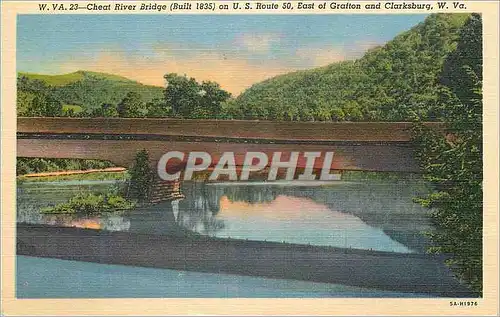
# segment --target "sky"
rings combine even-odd
[[[397,35],[424,20],[427,15],[246,15],[242,16],[228,15],[19,15],[17,29],[17,71],[45,74],[62,74],[82,70],[105,72],[123,76],[147,84],[163,86],[165,73],[176,73],[193,77],[200,81],[209,80],[218,82],[223,88],[236,95],[255,83],[280,74],[327,65],[331,63],[358,58],[369,49],[387,42]]]

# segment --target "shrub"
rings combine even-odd
[[[55,206],[44,208],[40,211],[43,213],[76,213],[97,214],[105,212],[112,212],[121,211],[133,208],[136,203],[129,201],[122,197],[114,194],[100,194],[88,193],[86,194],[80,194],[73,197],[67,202],[59,204]]]
[[[145,150],[140,150],[136,155],[134,163],[129,172],[130,178],[129,197],[137,199],[140,201],[145,201],[149,198],[150,192],[151,187],[153,182],[153,173],[151,168],[149,164],[149,153]]]

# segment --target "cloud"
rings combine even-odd
[[[309,65],[309,67],[319,67],[342,61],[355,59],[361,57],[368,50],[380,44],[373,41],[357,41],[346,45],[326,46],[312,46],[299,48],[295,51],[295,55],[299,60],[301,65]]]
[[[364,51],[376,44],[369,42],[357,42],[349,46],[300,47],[294,51],[288,48],[281,48],[278,52],[279,58],[274,58],[271,54],[267,56],[260,56],[260,54],[268,51],[279,36],[275,34],[260,34],[252,36],[243,35],[237,39],[242,46],[221,48],[199,48],[173,44],[157,44],[148,49],[144,49],[128,52],[119,47],[109,47],[94,54],[82,54],[66,61],[59,61],[57,67],[61,73],[72,72],[80,69],[117,74],[147,84],[163,86],[164,82],[163,76],[168,73],[176,73],[193,77],[200,81],[214,81],[220,84],[222,88],[236,95],[258,82],[285,73],[298,70],[321,66],[361,56]],[[240,51],[241,47],[248,51]]]
[[[333,63],[345,60],[346,56],[345,52],[341,49],[336,48],[332,47],[313,47],[311,48],[301,48],[297,49],[295,53],[297,57],[303,60],[307,63],[312,67],[316,67],[323,66]]]
[[[280,34],[272,33],[254,34],[256,33],[248,33],[246,34],[242,34],[236,37],[234,44],[237,47],[241,47],[249,52],[258,53],[268,53],[271,49],[273,44],[279,44],[282,37]]]
[[[184,54],[179,54],[165,49],[161,54],[145,56],[132,55],[115,51],[111,53],[101,52],[92,59],[74,59],[62,63],[59,68],[61,72],[70,72],[82,69],[116,74],[147,84],[163,86],[164,82],[163,76],[167,73],[176,73],[193,77],[200,81],[208,80],[217,82],[225,89],[234,95],[238,94],[255,83],[271,77],[291,71],[291,68],[272,61],[266,61],[260,64],[256,64],[251,60],[237,58],[233,55],[211,51],[191,52]]]

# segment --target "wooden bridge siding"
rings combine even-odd
[[[176,136],[224,137],[247,138],[259,138],[279,140],[302,140],[353,141],[406,142],[410,140],[410,133],[411,123],[367,122],[358,123],[350,122],[333,123],[313,122],[283,122],[232,120],[197,120],[175,119],[144,119],[122,118],[17,118],[17,133],[55,133],[68,134],[72,133],[113,134],[136,134]],[[438,123],[425,123],[438,129],[442,125]]]
[[[266,152],[270,160],[273,152],[280,151],[284,152],[281,160],[285,160],[290,152],[297,151],[303,152],[308,151],[334,151],[332,169],[343,170],[386,171],[418,172],[418,167],[413,158],[413,149],[409,147],[400,145],[341,145],[337,146],[306,144],[297,145],[291,144],[253,144],[231,143],[159,141],[143,141],[129,140],[125,141],[113,140],[77,140],[33,139],[17,139],[17,157],[74,158],[108,160],[120,166],[128,167],[132,163],[137,152],[143,149],[148,150],[152,164],[156,165],[161,156],[169,151],[179,151],[187,153],[193,151],[204,151],[212,154],[213,161],[217,161],[223,152],[235,152],[236,165],[243,165],[244,156],[248,151]],[[301,155],[297,166],[305,167],[305,161]],[[317,160],[315,167],[322,168],[322,160]]]

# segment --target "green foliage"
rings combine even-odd
[[[76,116],[83,111],[82,107],[77,105],[63,105],[62,108],[62,116],[72,117]]]
[[[88,193],[84,194],[80,194],[71,198],[68,202],[59,204],[55,206],[44,208],[40,211],[43,213],[59,214],[64,213],[74,213],[97,214],[108,212],[113,212],[127,210],[132,208],[135,206],[135,202],[128,201],[124,198],[118,195],[112,194],[101,194]]]
[[[418,201],[425,206],[433,209],[432,216],[438,230],[430,235],[436,245],[432,251],[451,255],[450,264],[460,278],[468,282],[475,291],[482,293],[482,209],[483,205],[482,190],[483,173],[482,168],[482,24],[480,15],[473,14],[464,26],[457,48],[444,62],[441,81],[445,86],[441,88],[439,110],[449,129],[446,138],[439,133],[420,126],[415,127],[415,140],[418,150],[417,155],[427,177],[435,186],[436,192]]]
[[[129,92],[120,102],[117,106],[118,117],[143,117],[145,114],[145,105],[142,100],[141,96],[137,93],[133,92]]]
[[[71,181],[85,181],[89,180],[93,181],[98,180],[118,180],[116,181],[129,179],[129,174],[125,171],[123,172],[101,172],[78,174],[61,175],[51,176],[34,177],[18,176],[17,179],[18,182],[48,182]]]
[[[392,181],[397,181],[403,179],[409,180],[415,182],[420,180],[421,176],[418,174],[413,174],[397,172],[379,172],[357,171],[342,171],[342,181],[354,182],[380,180],[387,181],[391,180]],[[337,186],[334,183],[333,186]]]
[[[24,77],[18,79],[18,96],[16,104],[18,115],[23,116],[48,116],[46,117],[59,116],[62,114],[62,103],[54,96],[54,91],[43,82],[38,80],[31,81]]]
[[[209,81],[198,83],[194,78],[190,78],[172,73],[164,76],[167,82],[167,86],[165,90],[165,103],[171,106],[173,115],[184,118],[216,118],[222,111],[222,103],[232,96],[227,92],[220,88],[219,84]]]
[[[172,107],[166,104],[166,102],[162,99],[158,99],[158,98],[152,100],[146,104],[146,109],[148,118],[149,117],[168,117],[172,115]]]
[[[460,30],[470,14],[431,14],[425,21],[398,36],[384,46],[373,48],[358,60],[341,62],[314,69],[295,72],[272,78],[256,84],[234,99],[216,83],[210,81],[199,83],[195,79],[170,73],[164,76],[168,83],[166,88],[143,85],[119,76],[85,71],[79,71],[71,74],[51,76],[21,73],[18,82],[18,114],[24,116],[56,115],[102,117],[116,117],[115,106],[121,117],[161,117],[239,119],[252,119],[292,121],[440,121],[443,117],[441,96],[443,92],[437,80],[445,59],[456,47]],[[62,113],[52,112],[53,101],[80,106],[84,111],[68,110]],[[50,101],[37,99],[40,90],[50,92],[43,95],[51,97]]]
[[[72,170],[79,170],[98,169],[116,166],[110,162],[97,160],[75,159],[59,159],[37,158],[30,158],[18,157],[16,163],[16,174],[19,175],[34,173],[49,172]]]
[[[92,110],[90,114],[91,117],[118,117],[119,115],[118,109],[115,105],[107,103],[104,103],[99,107]]]
[[[16,101],[17,112],[18,116],[28,116],[32,115],[35,111],[35,109],[33,109],[33,100],[37,95],[36,93],[28,91],[23,91],[21,90],[17,92],[17,103]]]
[[[273,78],[254,85],[243,93],[233,102],[224,105],[225,117],[237,119],[254,119],[296,121],[395,121],[440,120],[438,108],[439,87],[437,80],[446,56],[455,49],[460,29],[468,17],[468,14],[435,14],[429,16],[426,20],[410,30],[399,35],[382,47],[378,47],[369,51],[359,60],[342,62],[315,69],[295,72]]]
[[[47,75],[31,73],[27,73],[19,72],[19,76],[28,78],[32,80],[38,80],[43,82],[48,85],[53,86],[62,86],[83,79],[83,72],[75,72],[67,74],[59,75]]]
[[[82,80],[86,77],[91,76],[98,77],[115,81],[129,82],[132,81],[124,77],[110,74],[96,72],[86,71],[78,71],[71,73],[67,74],[55,75],[47,75],[31,73],[19,73],[19,75],[25,77],[42,81],[51,86],[62,86]]]
[[[153,183],[153,177],[154,175],[150,165],[148,152],[146,150],[142,150],[137,153],[132,167],[129,169],[130,179],[129,196],[139,200],[140,201],[146,201],[149,197],[151,187]]]
[[[37,95],[32,101],[32,109],[36,110],[29,115],[36,116],[45,116],[49,117],[54,116],[59,116],[62,112],[62,104],[57,99],[50,95]]]
[[[101,106],[105,104],[114,107],[130,92],[138,93],[144,103],[148,102],[156,98],[161,98],[163,94],[163,88],[154,86],[144,85],[120,76],[95,72],[83,71],[79,71],[74,73],[62,75],[44,75],[24,73],[19,73],[17,90],[18,94],[18,100],[17,104],[18,116],[41,116],[45,114],[34,111],[28,111],[25,109],[34,109],[30,102],[33,98],[32,94],[48,94],[58,101],[62,104],[78,106],[81,107],[82,111],[66,111],[56,115],[72,116],[76,116],[80,117],[85,116],[101,115]]]

